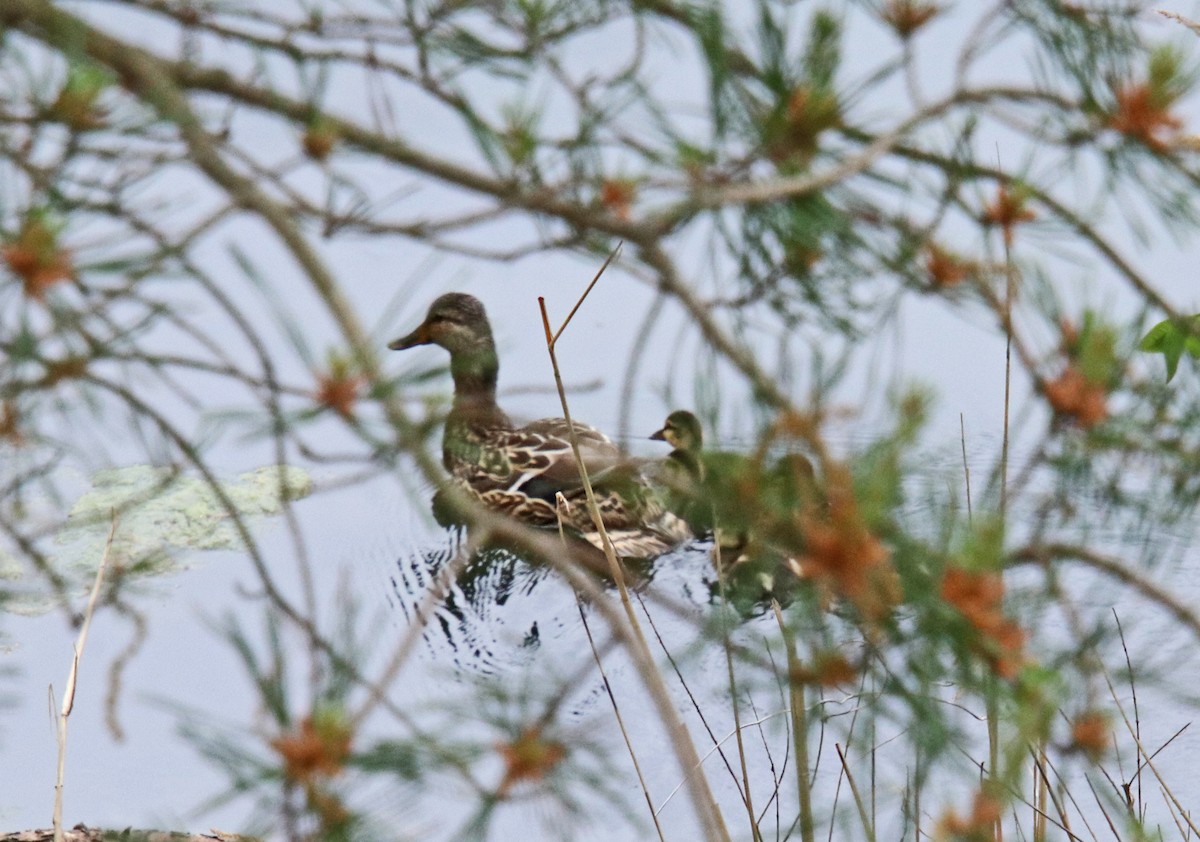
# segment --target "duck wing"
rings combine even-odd
[[[563,418],[546,418],[519,428],[472,429],[472,453],[455,462],[452,472],[457,480],[469,488],[487,507],[536,526],[553,527],[565,515],[565,523],[595,547],[601,544],[585,505],[578,460],[571,446],[568,423]],[[644,460],[630,460],[600,430],[575,422],[580,457],[593,484],[601,518],[621,556],[646,557],[658,555],[692,536],[685,523],[662,509],[643,476]],[[559,508],[558,495],[565,497],[568,506]]]
[[[556,493],[577,490],[582,486],[579,463],[570,442],[570,429],[565,418],[544,418],[506,433],[503,446],[512,469],[511,491],[520,491],[532,497],[553,501]],[[573,422],[581,458],[591,480],[596,484],[621,480],[627,482],[636,476],[640,463],[625,456],[607,436],[595,428],[578,422]]]
[[[573,420],[569,426],[566,418],[558,417],[550,417],[536,420],[520,428],[519,431],[534,433],[562,441],[569,444],[572,425],[581,447],[585,442],[598,447],[607,447],[616,452],[617,448],[610,438],[598,429],[586,424]]]

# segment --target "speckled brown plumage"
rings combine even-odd
[[[489,508],[536,527],[557,528],[559,516],[557,497],[561,494],[567,504],[562,514],[564,524],[597,548],[603,542],[588,513],[577,462],[570,443],[567,421],[562,418],[543,418],[518,429],[495,402],[498,363],[491,328],[482,304],[470,295],[449,292],[433,302],[424,321],[413,332],[391,343],[388,348],[399,350],[432,343],[449,350],[456,392],[443,437],[443,463],[455,484]],[[618,555],[643,558],[661,554],[692,537],[687,524],[664,509],[635,465],[627,461],[608,437],[591,426],[573,422],[581,454],[594,488],[602,521]]]

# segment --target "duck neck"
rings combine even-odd
[[[496,403],[496,389],[498,377],[498,360],[494,347],[486,345],[472,350],[453,354],[451,360],[451,371],[454,382],[454,400],[449,421],[470,424],[505,424],[508,420]]]

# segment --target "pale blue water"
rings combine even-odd
[[[572,789],[588,819],[579,823],[548,797],[531,794],[497,811],[489,838],[643,839],[653,832],[591,654],[576,598],[555,574],[519,563],[483,566],[461,582],[436,611],[413,658],[393,687],[393,699],[430,733],[482,746],[479,779],[495,784],[502,770],[490,750],[502,734],[496,723],[527,721],[553,699],[562,731],[576,742],[576,776],[593,775],[606,785]],[[216,722],[244,729],[264,721],[242,667],[212,625],[232,613],[255,641],[263,638],[254,576],[236,552],[188,553],[182,568],[141,582],[133,601],[150,629],[146,641],[124,671],[117,714],[126,738],[117,743],[105,727],[108,670],[131,638],[130,625],[109,611],[99,614],[87,645],[70,732],[66,796],[66,819],[96,825],[240,830],[252,811],[244,799],[196,813],[195,808],[227,783],[178,733],[177,704],[201,711]],[[416,606],[453,550],[456,538],[431,524],[418,500],[378,481],[369,488],[315,495],[296,504],[313,563],[320,619],[331,629],[340,587],[356,597],[376,648],[376,667],[407,630]],[[0,827],[47,826],[53,797],[55,744],[45,702],[47,685],[63,688],[73,636],[60,613],[38,616],[5,615],[0,622],[10,646],[0,663],[19,672],[0,681],[15,707],[1,713]],[[702,724],[669,668],[666,679],[702,755],[711,750],[710,729],[737,770],[723,649],[700,632],[713,619],[709,558],[701,545],[656,562],[652,584],[642,590],[656,629],[680,667],[708,722]],[[1137,671],[1142,740],[1153,751],[1194,714],[1195,646],[1167,617],[1080,567],[1062,570],[1075,608],[1087,622],[1106,624],[1117,609]],[[584,608],[656,802],[676,839],[693,820],[677,766],[632,665],[619,650],[609,651],[595,609]],[[784,700],[777,684],[758,668],[739,669],[757,809],[774,836],[776,805],[785,831],[795,813]],[[446,839],[466,822],[471,793],[450,779],[433,795],[392,790],[377,780],[356,793],[356,804],[398,832]],[[899,719],[883,715],[870,731],[859,724],[850,755],[860,775],[875,764],[875,800],[881,828],[899,833],[900,800],[913,759]],[[818,763],[814,804],[827,829],[838,787],[836,742],[843,742],[866,696],[829,690],[814,711],[829,717],[809,748]],[[963,805],[973,785],[966,755],[926,785],[923,826],[930,827],[946,806]],[[301,593],[282,523],[267,521],[257,528],[273,573],[293,599]],[[1188,729],[1155,760],[1180,797],[1195,795],[1189,765],[1200,737]],[[1194,553],[1172,554],[1152,575],[1186,605],[1198,603]],[[736,839],[746,837],[735,780],[715,752],[705,763]],[[942,702],[971,737],[962,750],[977,760],[984,757],[979,706],[947,687]],[[734,640],[761,655],[783,661],[768,614],[740,624]],[[834,822],[847,836],[859,836],[851,797],[842,781]],[[303,643],[289,633],[298,706],[304,697]],[[1066,619],[1053,611],[1038,622],[1042,641],[1052,642],[1065,635]],[[385,714],[372,720],[367,733],[383,736],[406,730]],[[944,452],[927,461],[933,475],[953,475],[956,458]],[[1041,580],[1036,568],[1012,573],[1010,589]],[[1109,643],[1101,654],[1112,669],[1120,668],[1124,656]],[[915,485],[910,515],[916,520],[929,515]],[[1080,773],[1064,769],[1078,798]],[[256,736],[245,736],[246,746],[264,750]],[[1128,705],[1127,685],[1117,690]]]

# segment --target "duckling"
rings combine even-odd
[[[649,436],[653,440],[664,441],[674,448],[660,466],[660,479],[666,487],[667,507],[684,518],[698,536],[710,533],[717,527],[721,527],[724,538],[722,546],[729,548],[742,544],[739,526],[744,519],[733,504],[739,490],[738,482],[745,479],[751,467],[746,457],[735,453],[707,451],[703,450],[703,432],[698,418],[688,410],[675,410],[667,418],[663,427]]]
[[[666,506],[685,520],[698,536],[712,531],[714,524],[714,510],[705,488],[707,473],[702,459],[703,435],[699,421],[691,412],[681,410],[670,413],[663,427],[650,436],[651,440],[664,441],[674,448],[661,464],[658,477],[665,488]]]
[[[772,545],[768,534],[777,532],[772,523],[793,523],[792,512],[815,494],[815,477],[811,462],[800,453],[788,453],[765,467],[760,461],[737,453],[703,450],[703,431],[694,413],[679,409],[668,416],[665,425],[650,438],[667,442],[674,448],[662,464],[661,475],[669,508],[687,521],[697,535],[712,535],[716,548],[716,559],[726,574],[722,593],[745,614],[759,610],[768,599],[795,591],[797,566],[791,559],[797,548],[784,549]],[[714,597],[719,585],[713,584]]]

